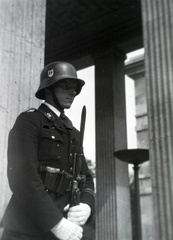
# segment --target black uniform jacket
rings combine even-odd
[[[64,213],[63,209],[69,202],[69,192],[65,192],[62,196],[57,196],[56,194],[47,192],[40,177],[39,170],[39,166],[44,165],[56,167],[71,173],[73,165],[73,160],[72,155],[79,141],[79,132],[72,126],[71,122],[65,127],[61,119],[54,114],[46,105],[42,104],[38,110],[21,113],[17,119],[9,135],[8,154],[8,177],[10,187],[13,193],[2,220],[2,226],[7,229],[33,235],[42,235],[43,233],[48,231],[62,219]],[[82,168],[82,173],[86,175],[86,182],[81,198],[81,203],[87,203],[93,211],[94,205],[94,189],[93,180],[84,158],[83,157]]]

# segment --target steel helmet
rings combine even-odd
[[[45,66],[41,73],[40,78],[40,84],[35,96],[40,99],[45,99],[45,88],[49,87],[61,80],[70,79],[75,80],[77,81],[77,85],[76,94],[77,96],[79,94],[82,88],[85,83],[83,80],[77,78],[77,74],[75,69],[74,66],[69,63],[61,61],[55,61],[57,62],[53,62]]]

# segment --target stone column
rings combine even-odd
[[[121,162],[113,157],[113,153],[117,150],[127,148],[126,125],[125,102],[124,63],[124,55],[118,54],[112,49],[105,51],[102,49],[100,53],[95,54],[94,61],[95,59],[96,103],[96,172],[97,180],[96,184],[97,188],[96,215],[96,239],[101,240],[109,239],[110,240],[131,240],[131,226],[130,203],[129,188],[128,167],[126,163]]]
[[[148,125],[148,116],[147,105],[146,90],[145,71],[144,64],[144,53],[136,57],[132,57],[129,61],[126,62],[126,73],[129,77],[133,79],[135,83],[135,90],[136,122],[137,144],[137,148],[149,148],[149,139],[148,134],[149,136]],[[152,194],[151,179],[151,173],[150,169],[151,169],[150,161],[148,161],[143,163],[140,167],[139,172],[139,176],[140,198],[141,211],[142,231],[142,240],[155,239],[154,234],[153,208]]]
[[[26,110],[31,107],[37,107],[39,102],[34,96],[34,95],[39,83],[39,77],[40,71],[44,64],[44,49],[45,27],[45,0],[38,0],[34,1],[28,0],[0,0],[0,86],[0,154],[0,159],[1,163],[0,172],[0,187],[1,191],[0,198],[0,220],[2,216],[11,194],[9,190],[6,171],[7,161],[6,157],[8,133],[14,122],[18,114],[22,111]]]
[[[149,140],[150,152],[151,170],[153,189],[154,213],[155,231],[156,235],[155,239],[160,240],[173,240],[173,1],[171,0],[144,0],[142,3],[143,25],[145,56],[146,75],[148,102],[149,128],[150,135]]]

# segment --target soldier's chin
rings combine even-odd
[[[72,103],[67,103],[69,104],[64,104],[64,109],[69,109],[71,107]]]

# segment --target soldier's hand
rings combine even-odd
[[[72,222],[78,224],[80,226],[84,225],[88,219],[91,213],[91,209],[89,205],[84,203],[80,203],[79,205],[74,206],[70,208],[69,209],[69,205],[67,205],[64,209],[64,211],[67,211],[68,209],[67,219]]]
[[[56,226],[51,229],[52,232],[58,239],[63,240],[78,240],[82,239],[83,233],[83,228],[74,223],[64,218],[56,225]]]

